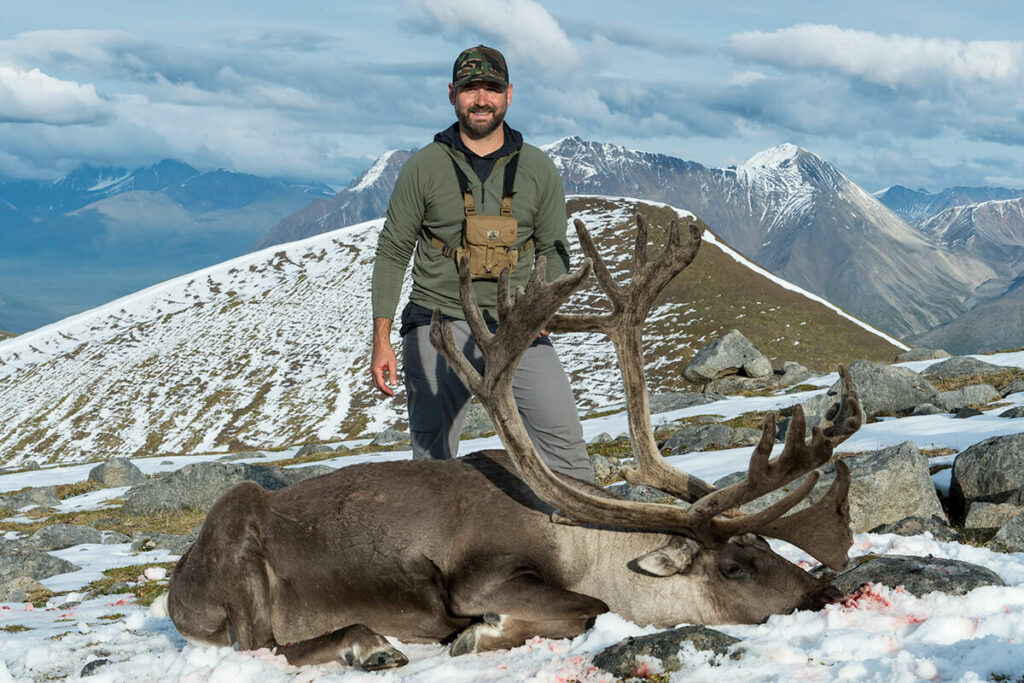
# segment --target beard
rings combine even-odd
[[[461,110],[456,107],[456,113],[462,132],[472,139],[480,139],[489,135],[500,126],[503,122],[507,107],[499,109],[488,106],[474,106]],[[492,115],[489,120],[482,122],[471,120],[471,114],[489,111]]]

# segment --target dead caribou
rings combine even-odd
[[[451,655],[518,646],[531,636],[562,638],[581,634],[598,614],[611,610],[636,623],[668,627],[679,624],[758,623],[773,614],[818,607],[838,597],[837,592],[773,552],[760,535],[789,540],[830,567],[842,566],[851,543],[847,498],[849,471],[838,461],[836,483],[821,501],[796,513],[783,516],[808,495],[834,446],[860,427],[860,404],[842,367],[844,391],[825,424],[805,443],[803,413],[797,408],[782,454],[771,460],[775,417],[768,418],[744,480],[719,490],[666,464],[659,453],[651,428],[641,346],[641,327],[660,290],[696,256],[704,224],[693,219],[685,244],[674,222],[665,251],[649,262],[646,227],[639,221],[631,285],[616,284],[581,222],[575,222],[587,260],[582,268],[547,284],[539,261],[528,289],[511,302],[506,272],[500,283],[500,328],[489,334],[476,306],[465,263],[461,268],[463,307],[487,363],[482,377],[467,363],[436,314],[431,337],[492,417],[507,451],[482,452],[450,461],[408,461],[356,465],[270,493],[250,481],[228,490],[210,510],[199,536],[172,573],[167,606],[175,627],[191,641],[245,649],[274,648],[296,666],[340,659],[370,669],[400,666],[408,661],[380,633],[408,642],[451,642]],[[551,472],[538,457],[518,416],[509,386],[520,355],[543,327],[556,331],[594,331],[606,334],[614,342],[624,380],[632,441],[638,467],[622,472],[627,481],[652,485],[693,503],[690,507],[627,502],[597,487]],[[612,305],[607,315],[554,315],[592,270]],[[739,514],[739,506],[809,474],[792,493],[758,514]]]

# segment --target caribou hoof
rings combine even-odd
[[[495,637],[501,634],[502,617],[498,614],[489,612],[482,616],[483,621],[471,625],[461,632],[452,643],[449,653],[452,657],[460,656],[478,651],[478,646],[481,638],[487,636]]]
[[[361,668],[368,671],[374,671],[401,667],[406,665],[409,661],[407,657],[400,651],[388,645],[372,652],[358,663]]]

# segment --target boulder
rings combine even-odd
[[[18,493],[5,496],[0,496],[0,506],[12,510],[17,510],[29,506],[56,507],[60,505],[60,499],[55,487],[49,486],[43,487],[34,487]]]
[[[483,406],[474,401],[470,403],[462,429],[460,434],[460,438],[476,438],[497,432],[492,421]]]
[[[1024,406],[1015,406],[999,414],[999,417],[1008,418],[1017,418],[1024,417]]]
[[[44,551],[32,548],[17,540],[0,538],[0,585],[20,577],[27,577],[37,580],[44,579],[55,575],[79,570],[79,567],[65,560],[55,557]]]
[[[662,449],[668,449],[670,456],[682,453],[729,447],[733,441],[733,430],[728,426],[718,423],[711,424],[697,424],[687,425],[674,432],[663,444]]]
[[[626,482],[622,482],[608,487],[607,490],[627,500],[646,503],[665,503],[675,500],[672,495],[658,489],[644,485],[633,485]]]
[[[978,416],[983,415],[982,411],[973,407],[968,406],[966,407],[962,407],[956,408],[953,412],[953,419],[965,419]]]
[[[218,458],[217,462],[235,462],[240,460],[257,459],[262,459],[267,457],[266,454],[258,451],[240,451],[238,452],[232,452]],[[334,450],[329,447],[325,447],[329,450]]]
[[[932,365],[921,372],[922,377],[931,382],[955,379],[973,378],[980,382],[988,377],[1019,369],[1011,366],[1000,366],[978,360],[969,356],[956,356]]]
[[[663,413],[699,405],[703,405],[725,399],[724,395],[712,392],[701,393],[687,392],[668,392],[649,397],[649,405],[651,414]]]
[[[329,453],[334,453],[335,449],[328,445],[316,443],[307,443],[298,450],[295,457],[303,457],[320,454]]]
[[[829,583],[845,593],[852,593],[867,583],[881,584],[892,588],[901,587],[914,596],[921,597],[935,591],[951,595],[963,595],[978,587],[991,585],[998,586],[1005,585],[1001,578],[994,572],[986,568],[958,560],[910,556],[887,555],[883,556],[869,556],[861,561],[852,569],[845,571]]]
[[[304,467],[284,468],[272,466],[231,463],[206,462],[190,464],[165,476],[151,479],[130,489],[126,495],[122,511],[134,515],[146,515],[178,510],[208,510],[221,494],[233,485],[245,480],[252,480],[271,491],[309,478],[336,471],[325,465],[313,465]]]
[[[849,365],[852,379],[860,398],[863,412],[868,419],[879,416],[892,415],[906,416],[922,403],[931,403],[940,407],[944,407],[934,386],[921,376],[909,369],[866,360],[856,360]],[[828,391],[831,401],[835,400],[839,390],[838,380]]]
[[[1005,398],[1007,396],[1013,393],[1024,392],[1024,379],[1017,378],[1013,380],[1000,391],[1001,396]]]
[[[934,515],[943,517],[943,511],[930,475],[928,460],[911,441],[893,447],[844,458],[852,477],[848,498],[850,507],[851,527],[854,533],[860,533],[913,516],[928,518]],[[809,496],[792,510],[797,512],[821,498],[835,479],[835,465],[831,463],[821,467],[822,475]],[[762,510],[797,488],[803,479],[801,478],[742,507],[743,512],[754,512]],[[742,478],[746,473],[735,473],[714,483],[718,487],[726,486]]]
[[[762,433],[762,429],[757,429],[742,427],[733,429],[733,433],[731,447],[751,447],[755,446],[759,443]]]
[[[1002,526],[987,546],[994,551],[1008,553],[1012,552],[1017,553],[1024,552],[1024,515],[1018,515]]]
[[[120,457],[115,457],[103,463],[92,468],[88,475],[88,480],[96,482],[105,487],[131,486],[146,481],[147,477],[139,468],[126,458]]]
[[[959,454],[954,461],[950,492],[951,510],[955,518],[963,518],[967,509],[976,501],[996,503],[1024,504],[1024,456],[1024,433],[992,437],[971,446]]]
[[[929,517],[911,516],[890,524],[881,525],[872,529],[870,533],[887,533],[905,536],[917,536],[929,532],[935,540],[946,542],[963,542],[963,536],[947,524],[945,518],[936,515]]]
[[[183,555],[198,537],[199,530],[198,528],[185,535],[139,532],[134,533],[131,539],[132,543],[131,550],[137,552],[144,552],[159,549],[166,549],[174,555]]]
[[[734,637],[703,626],[684,626],[650,635],[629,638],[606,649],[594,656],[594,665],[612,674],[622,680],[630,679],[642,671],[638,656],[659,659],[664,673],[678,671],[683,665],[679,657],[680,648],[686,643],[691,644],[695,649],[713,652],[720,657],[728,655],[732,647],[741,641]],[[734,652],[732,657],[737,660],[742,653]]]
[[[27,576],[20,576],[4,581],[0,581],[0,602],[29,602],[33,593],[47,591],[46,587],[34,579]]]
[[[687,380],[699,384],[703,384],[727,375],[740,374],[749,377],[768,377],[773,373],[770,361],[750,342],[739,331],[734,328],[708,346],[698,351],[694,358],[684,370],[683,375]]]
[[[940,392],[939,396],[942,402],[949,410],[954,411],[960,408],[986,404],[1000,399],[1002,395],[990,384],[976,384],[952,391]]]
[[[965,529],[999,529],[1007,523],[1024,512],[1024,507],[1016,505],[979,502],[975,502],[970,505],[964,524]]]
[[[597,453],[590,458],[594,469],[596,481],[600,482],[605,481],[612,476],[614,469],[610,460],[606,457]]]
[[[53,524],[39,529],[34,534],[24,541],[26,546],[43,550],[58,550],[81,544],[88,543],[98,544],[102,543],[102,532],[88,526],[71,524]]]
[[[924,403],[917,406],[911,411],[910,416],[922,416],[942,414],[950,412],[931,403]]]
[[[370,442],[369,446],[390,446],[407,443],[411,441],[408,433],[392,428],[387,428],[381,432]]]
[[[819,374],[813,372],[801,364],[793,361],[786,361],[782,363],[781,374],[777,374],[778,382],[778,386],[785,387],[803,383]]]
[[[900,354],[896,357],[895,362],[906,362],[938,359],[949,358],[951,354],[944,350],[938,349],[914,348]]]

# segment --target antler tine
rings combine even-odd
[[[468,256],[462,255],[459,259],[458,266],[460,301],[468,325],[475,342],[481,349],[486,348],[492,343],[493,334],[490,332],[477,303],[470,275],[470,268]]]
[[[586,257],[592,260],[595,277],[598,281],[599,285],[611,302],[613,312],[619,310],[623,305],[622,291],[619,285],[614,279],[594,243],[592,237],[580,219],[575,219],[574,224],[581,247]]]
[[[820,426],[823,432],[832,444],[833,447],[844,441],[861,427],[863,420],[863,416],[858,395],[854,387],[849,368],[844,365],[839,365],[838,370],[840,376],[838,400],[828,410]]]
[[[470,392],[476,395],[484,392],[483,378],[476,370],[462,351],[456,346],[450,323],[444,322],[441,310],[435,309],[432,314],[430,326],[430,339],[435,348],[443,355]]]
[[[640,213],[636,213],[635,217],[637,225],[637,229],[636,242],[634,252],[634,266],[633,273],[640,273],[646,265],[648,261],[648,247],[647,243],[648,237],[648,230],[645,220]]]

